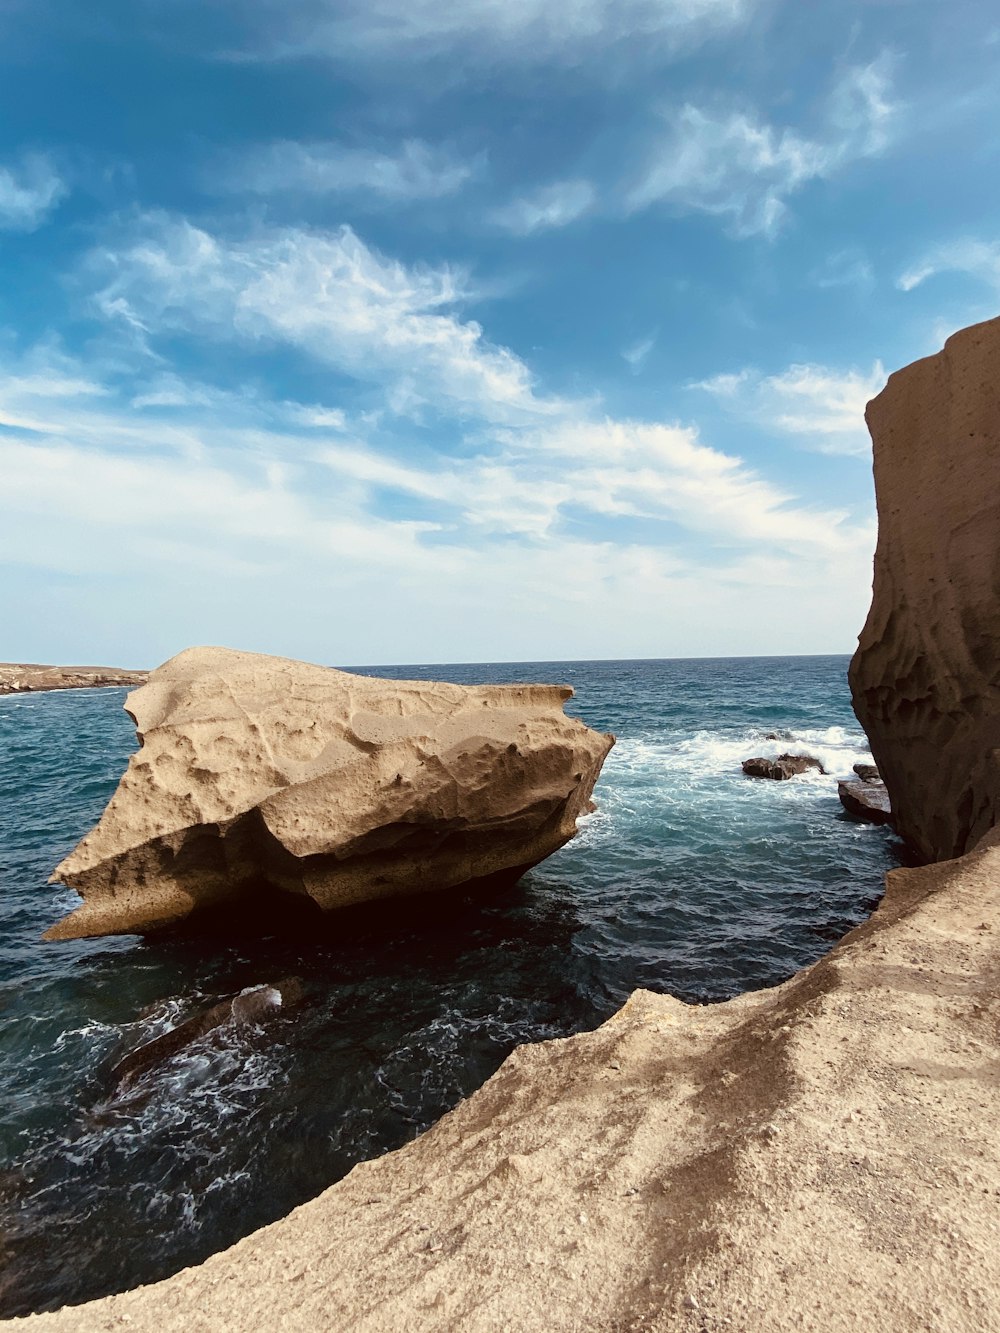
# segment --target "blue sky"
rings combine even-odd
[[[1000,279],[1000,12],[987,4],[922,0],[561,0],[90,0],[0,0],[0,658],[153,664],[190,643],[212,642],[335,663],[683,656],[851,651],[867,608],[876,525],[863,407],[891,370],[936,349],[953,329],[996,314]]]

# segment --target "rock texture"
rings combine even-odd
[[[66,667],[19,663],[0,663],[0,696],[17,693],[106,686],[140,686],[147,678],[148,672],[99,667]]]
[[[883,782],[878,778],[866,778],[861,775],[856,779],[838,782],[838,795],[846,811],[854,818],[864,822],[879,824],[891,824],[893,820],[892,811],[888,793]]]
[[[275,918],[297,903],[328,910],[375,899],[438,890],[493,876],[515,877],[571,839],[614,738],[596,733],[562,712],[571,688],[546,685],[481,686],[378,680],[284,659],[214,648],[185,650],[159,668],[126,701],[142,743],[98,825],[57,868],[53,877],[78,889],[85,903],[46,934],[51,939],[154,930],[182,920],[196,909],[214,908],[238,922],[247,902]]]
[[[943,859],[964,853],[996,822],[1000,797],[1000,342],[1000,318],[955,333],[940,352],[892,375],[885,390],[868,405],[867,418],[874,444],[874,467],[879,523],[872,607],[849,673],[855,706],[890,796],[898,830],[926,859]]]
[[[815,768],[820,774],[824,774],[825,770],[819,760],[807,755],[796,755],[785,753],[773,759],[762,757],[753,757],[742,762],[742,770],[747,776],[777,780],[785,780]]]
[[[228,1333],[280,1328],[285,1333],[454,1333],[577,1333],[599,1331],[883,1333],[995,1333],[1000,1327],[1000,1079],[1000,848],[991,845],[954,864],[893,871],[881,909],[819,963],[778,988],[717,1005],[692,1006],[642,991],[597,1032],[517,1050],[483,1088],[406,1149],[360,1166],[314,1201],[202,1264],[153,1286],[26,1321],[41,1332]]]

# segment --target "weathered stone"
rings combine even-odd
[[[237,925],[250,904],[279,920],[296,903],[328,910],[375,899],[432,891],[492,877],[515,878],[572,838],[614,737],[597,733],[562,712],[570,687],[531,684],[477,686],[380,680],[284,659],[214,648],[185,650],[152,673],[146,685],[128,696],[126,707],[136,722],[140,745],[98,825],[58,867],[53,877],[79,889],[84,904],[48,931],[47,939],[154,931],[208,907]]]
[[[210,1032],[227,1024],[236,1028],[253,1027],[273,1020],[301,1001],[303,993],[302,986],[297,978],[287,978],[277,984],[257,986],[219,1003],[128,1052],[110,1069],[113,1086],[112,1100],[118,1100],[130,1092],[136,1083]]]
[[[858,763],[853,764],[853,772],[861,779],[865,781],[877,780],[881,780],[877,766],[872,764]]]
[[[747,776],[777,780],[785,780],[812,769],[817,769],[821,774],[826,772],[819,760],[807,755],[794,755],[787,753],[772,759],[764,757],[755,757],[743,761],[742,770]]]
[[[889,796],[884,784],[878,779],[859,779],[838,782],[838,793],[845,810],[856,819],[877,824],[891,824],[893,820]]]
[[[948,340],[943,350],[892,375],[885,390],[868,405],[867,418],[874,442],[874,466],[879,525],[871,609],[850,669],[853,702],[890,795],[898,831],[927,859],[946,859],[966,852],[994,825],[1000,812],[1000,349],[1000,318],[962,330]]]

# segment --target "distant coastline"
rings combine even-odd
[[[13,694],[67,689],[140,685],[145,682],[149,672],[108,667],[80,666],[58,666],[30,663],[0,663],[0,696]]]

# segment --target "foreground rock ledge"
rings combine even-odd
[[[141,744],[101,820],[52,875],[80,891],[85,903],[46,933],[49,939],[154,931],[207,908],[230,912],[235,923],[248,908],[279,918],[297,902],[325,911],[375,899],[443,889],[486,878],[516,877],[572,838],[614,737],[593,731],[562,712],[572,688],[552,685],[463,686],[429,682],[385,681],[284,659],[217,648],[194,648],[169,659],[127,701]]]
[[[658,1330],[775,1332],[779,1330],[986,1333],[1000,1329],[1000,1079],[1000,930],[1000,848],[990,845],[957,862],[892,872],[881,909],[820,962],[780,987],[705,1008],[640,991],[597,1032],[517,1050],[484,1087],[407,1148],[361,1165],[315,1200],[201,1265],[147,1288],[27,1320],[42,1333],[123,1328],[178,1333],[281,1329],[285,1333],[460,1330],[464,1333]]]

